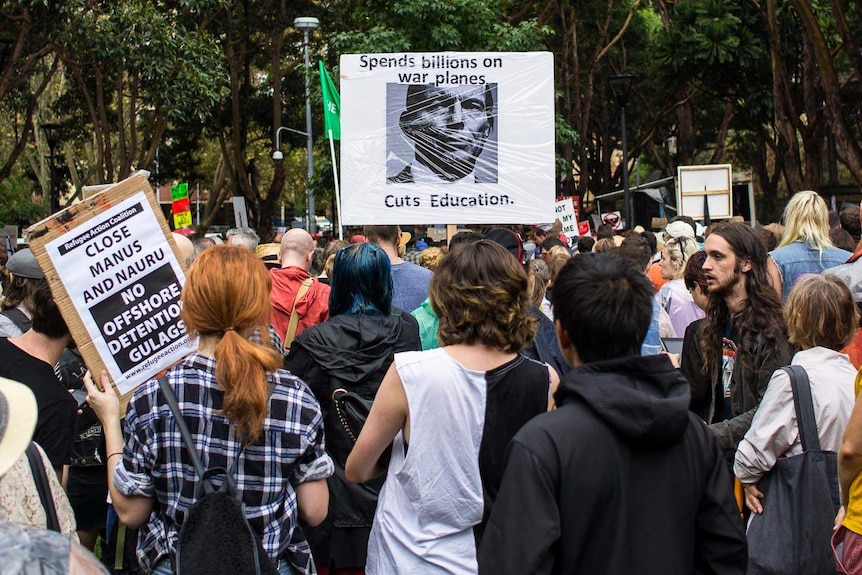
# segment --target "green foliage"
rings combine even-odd
[[[206,118],[222,97],[227,80],[221,62],[221,49],[218,39],[207,33],[195,29],[197,18],[193,18],[180,8],[206,8],[219,3],[213,2],[162,2],[157,4],[146,0],[125,0],[118,2],[99,3],[92,11],[85,11],[77,15],[75,32],[66,38],[66,55],[79,62],[96,62],[105,70],[120,72],[140,82],[143,107],[165,109],[169,119],[176,121],[191,117],[201,120]]]
[[[49,198],[36,199],[33,196],[34,186],[32,181],[19,174],[14,174],[0,183],[0,224],[25,226],[38,222],[49,214]]]
[[[371,0],[353,11],[346,7],[349,16],[341,21],[343,29],[335,33],[331,40],[335,53],[419,51],[518,51],[542,49],[541,42],[552,33],[550,28],[539,25],[536,20],[526,20],[515,25],[507,23],[503,15],[503,8],[499,3],[482,0],[416,0],[394,3],[382,0]]]

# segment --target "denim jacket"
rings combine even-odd
[[[845,250],[833,247],[827,247],[821,252],[803,242],[795,242],[768,253],[778,268],[781,275],[783,290],[782,297],[785,302],[793,285],[803,274],[819,274],[826,269],[845,263],[853,254]]]

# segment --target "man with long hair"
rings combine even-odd
[[[726,450],[734,450],[747,431],[773,372],[778,368],[789,363],[794,350],[788,342],[782,315],[782,300],[770,283],[766,265],[767,256],[762,244],[749,226],[741,223],[720,224],[706,239],[705,248],[707,256],[702,268],[708,286],[709,302],[701,333],[700,343],[705,361],[703,368],[714,386],[706,421],[717,434],[720,446]]]

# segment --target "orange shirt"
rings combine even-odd
[[[855,335],[851,341],[841,352],[847,354],[852,364],[858,369],[862,366],[862,328],[857,328]]]
[[[669,281],[661,276],[660,262],[655,262],[648,267],[647,275],[652,282],[656,288],[656,290],[660,289],[663,285]]]

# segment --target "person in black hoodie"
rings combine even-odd
[[[509,445],[503,480],[479,552],[479,574],[601,573],[607,575],[637,573],[687,574],[696,573],[745,573],[747,557],[744,526],[733,497],[732,480],[713,433],[689,410],[689,382],[674,368],[666,354],[640,357],[640,346],[650,324],[653,290],[649,280],[615,255],[572,258],[559,275],[552,297],[561,349],[572,368],[555,393],[556,410],[536,417],[521,429]]]
[[[421,350],[418,323],[413,317],[391,306],[393,287],[389,261],[385,252],[374,244],[360,242],[338,250],[334,261],[329,302],[330,319],[305,330],[296,338],[285,361],[285,367],[308,384],[321,405],[326,433],[326,449],[335,463],[336,473],[329,478],[330,504],[328,517],[320,527],[306,530],[319,571],[333,573],[355,573],[365,566],[368,539],[377,503],[377,495],[385,477],[357,485],[349,484],[344,477],[344,466],[354,444],[340,425],[335,408],[331,409],[333,391],[342,388],[370,399],[374,398],[396,352]]]

